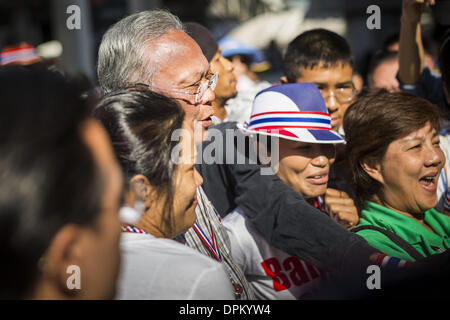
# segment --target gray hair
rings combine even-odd
[[[146,45],[164,35],[171,30],[179,30],[184,31],[183,26],[179,18],[167,11],[163,10],[151,10],[136,13],[126,17],[110,27],[103,37],[99,49],[97,70],[99,83],[105,93],[116,90],[122,89],[130,86],[137,82],[142,82],[150,76],[151,72],[151,61],[146,56]]]

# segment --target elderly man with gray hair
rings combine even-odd
[[[211,104],[215,97],[213,91],[218,75],[210,73],[208,62],[196,42],[185,33],[179,19],[165,11],[153,10],[134,14],[123,19],[111,27],[104,36],[99,50],[98,65],[98,77],[103,90],[107,92],[138,85],[144,85],[153,90],[178,100],[186,114],[186,119],[199,128],[203,139],[211,121],[213,111]],[[296,192],[283,183],[276,175],[270,176],[260,175],[260,165],[234,163],[223,165],[215,164],[211,165],[199,164],[199,172],[211,180],[206,185],[218,184],[224,191],[224,198],[231,196],[238,206],[244,207],[247,215],[260,234],[272,245],[301,259],[335,274],[358,271],[360,276],[365,276],[365,266],[376,261],[377,255],[376,250],[371,247],[360,237],[346,230],[311,206]],[[242,272],[232,260],[227,236],[222,226],[220,217],[201,187],[197,191],[198,205],[196,209],[197,223],[185,233],[183,241],[193,248],[225,264],[235,289],[236,297],[243,299],[253,299],[254,294]],[[280,274],[296,275],[291,266],[287,265],[278,270],[268,270],[275,282]],[[217,126],[221,130],[237,128],[234,123]],[[228,212],[219,212],[223,217]]]
[[[197,142],[201,142],[207,129],[212,123],[211,118],[213,111],[211,104],[215,97],[213,90],[218,77],[210,72],[208,62],[197,43],[183,31],[183,26],[177,17],[165,11],[157,10],[137,13],[123,19],[111,27],[104,36],[99,49],[98,66],[98,76],[100,84],[106,93],[121,89],[138,85],[144,85],[155,91],[176,99],[185,111],[185,120],[195,128],[194,132],[201,132],[202,136],[195,137]],[[235,295],[237,299],[254,299],[254,294],[244,275],[238,266],[233,262],[226,233],[223,229],[220,219],[200,186],[197,191],[198,205],[196,209],[197,220],[193,227],[186,232],[181,240],[191,247],[224,264],[229,273],[231,281],[235,289]]]

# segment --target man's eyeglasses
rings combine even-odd
[[[356,94],[356,90],[353,84],[348,86],[338,88],[335,90],[331,90],[329,89],[327,90],[318,86],[318,88],[320,91],[324,100],[327,101],[332,95],[341,103],[346,103],[350,102],[354,98]]]
[[[213,92],[217,84],[219,74],[217,73],[209,73],[206,79],[196,86],[194,86],[192,91],[187,91],[172,89],[167,89],[156,86],[149,84],[148,85],[141,83],[137,83],[137,85],[143,85],[156,89],[160,91],[170,92],[178,94],[182,94],[196,97],[194,98],[195,103],[193,104],[197,104],[202,100],[204,95],[210,87]]]

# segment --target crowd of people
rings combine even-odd
[[[143,11],[127,16],[110,27],[104,34],[98,52],[97,76],[101,90],[97,90],[36,60],[10,59],[0,67],[2,105],[0,109],[0,228],[3,282],[0,288],[1,299],[144,299],[259,300],[369,297],[367,267],[374,265],[382,269],[386,297],[399,290],[413,294],[404,282],[411,278],[423,294],[437,293],[449,283],[446,271],[450,261],[449,117],[450,91],[450,32],[443,37],[437,59],[441,76],[429,70],[421,38],[420,19],[423,9],[435,1],[404,0],[398,41],[376,54],[370,63],[367,86],[356,85],[353,54],[345,38],[325,28],[305,31],[292,40],[283,57],[284,74],[277,83],[259,82],[245,63],[245,52],[223,48],[206,27],[194,22],[183,22],[166,10]],[[75,266],[81,270],[75,286],[69,286],[69,269]],[[215,162],[203,161],[203,151],[215,148]],[[246,90],[239,79],[253,83]],[[430,275],[439,276],[440,282],[427,280]],[[267,168],[271,174],[261,174]]]

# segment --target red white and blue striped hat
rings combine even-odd
[[[331,130],[331,117],[327,110],[325,103],[320,92],[314,83],[295,83],[272,86],[259,92],[254,99],[249,123],[237,124],[240,129],[249,134],[254,133],[275,136],[282,138],[309,143],[345,143],[343,137]]]
[[[27,43],[23,42],[16,46],[8,47],[3,49],[0,53],[0,65],[2,66],[11,64],[20,65],[27,65],[42,61],[41,57],[37,53],[35,48],[31,45]]]

